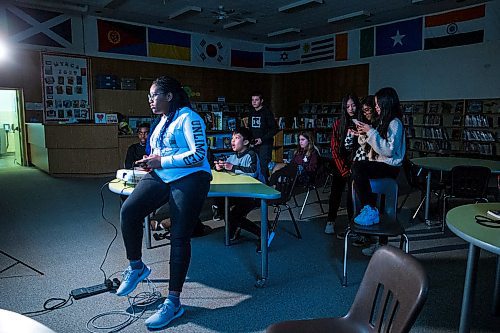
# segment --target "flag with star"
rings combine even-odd
[[[382,25],[376,27],[376,56],[399,53],[403,53],[420,50],[422,49],[422,27],[423,21],[421,16],[419,18]]]
[[[230,54],[230,45],[224,41],[219,39],[204,35],[198,34],[193,34],[191,41],[192,42],[191,49],[192,50],[191,57],[191,62],[198,64],[206,65],[229,66]]]
[[[296,65],[301,63],[299,59],[301,50],[300,44],[291,44],[291,45],[275,47],[276,46],[269,47],[265,47],[264,57],[265,59],[265,66],[269,66],[272,67],[277,66]]]

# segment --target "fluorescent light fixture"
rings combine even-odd
[[[66,10],[80,12],[84,13],[88,12],[89,7],[87,4],[69,3],[62,2],[58,1],[54,2],[55,1],[46,1],[40,2],[42,1],[28,0],[18,0],[18,2],[32,6],[34,6],[37,8],[57,10]]]
[[[197,6],[188,6],[170,14],[168,18],[171,19],[178,18],[184,15],[189,14],[200,13],[202,10],[203,9]]]
[[[278,8],[279,13],[280,12],[288,12],[296,10],[300,10],[310,5],[322,4],[325,2],[322,0],[300,0],[295,2],[294,2],[284,6]]]
[[[286,34],[293,33],[300,33],[301,31],[301,29],[297,28],[289,28],[285,29],[273,32],[267,34],[267,37],[273,37]]]
[[[350,19],[361,17],[366,17],[370,16],[370,12],[362,10],[363,11],[359,11],[343,15],[335,17],[328,19],[328,23],[332,23],[341,21],[345,20]]]
[[[413,4],[421,2],[425,1],[423,0],[413,0],[411,1]]]
[[[223,25],[223,29],[232,29],[238,27],[242,25],[249,24],[254,24],[258,21],[256,19],[252,18],[247,18],[240,20],[231,22]]]

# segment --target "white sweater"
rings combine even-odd
[[[365,135],[360,135],[358,139],[359,144],[363,147],[368,143],[372,148],[372,149],[368,156],[369,160],[382,162],[392,166],[401,166],[406,152],[406,146],[404,128],[402,122],[397,117],[390,122],[387,133],[387,139],[382,138],[381,136],[375,128],[370,129]],[[373,152],[377,153],[379,155],[374,156]]]
[[[200,171],[204,171],[210,174],[211,172],[207,157],[206,128],[204,122],[199,115],[188,107],[183,107],[177,111],[172,121],[161,140],[159,137],[162,128],[166,121],[165,114],[151,135],[150,141],[152,154],[161,156],[161,164],[162,168],[154,170],[164,182],[169,183],[195,172]]]

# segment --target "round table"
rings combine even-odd
[[[20,333],[56,333],[56,332],[47,327],[31,318],[25,316],[18,313],[2,309],[0,309],[0,333],[9,333],[13,332]]]
[[[415,165],[423,169],[427,170],[425,207],[424,216],[425,221],[428,225],[432,224],[429,218],[430,195],[431,191],[431,175],[432,171],[450,172],[455,166],[481,166],[488,167],[491,171],[492,174],[500,174],[500,161],[496,161],[484,159],[453,157],[422,157],[411,159],[411,162]]]
[[[472,298],[474,294],[475,285],[478,261],[481,249],[500,255],[500,228],[492,228],[484,226],[476,222],[475,216],[480,215],[490,217],[487,213],[488,210],[500,210],[500,205],[499,201],[494,203],[479,203],[459,206],[450,210],[446,216],[446,222],[450,230],[465,241],[469,242],[469,246],[466,275],[464,285],[464,290],[460,320],[459,333],[470,332],[470,318],[472,307]],[[500,260],[497,256],[497,265],[494,291],[493,310],[493,315],[500,315]]]

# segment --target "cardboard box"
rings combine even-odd
[[[124,90],[136,90],[136,83],[135,79],[131,78],[122,78],[121,81],[121,89]]]

